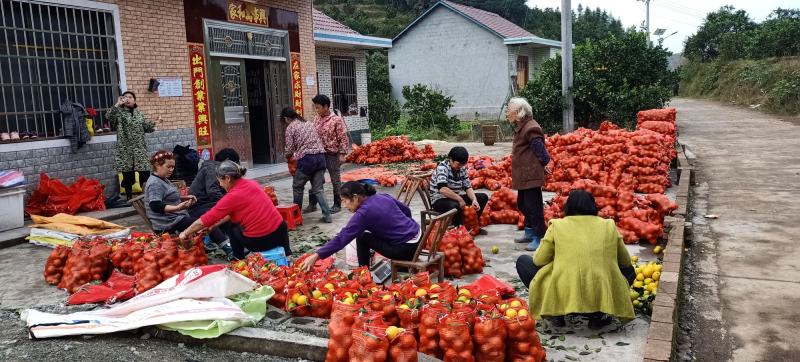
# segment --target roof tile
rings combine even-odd
[[[360,35],[360,34],[347,26],[337,21],[318,10],[313,8],[313,16],[314,30],[317,31],[330,32],[346,34],[351,34]]]
[[[533,37],[534,35],[522,28],[497,14],[472,7],[449,1],[441,1],[444,3],[460,12],[464,15],[483,25],[504,37],[505,38],[512,38]]]

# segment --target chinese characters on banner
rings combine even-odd
[[[207,91],[205,59],[204,48],[202,44],[192,44],[188,44],[189,50],[191,77],[191,92],[194,108],[194,120],[198,152],[204,157],[212,155],[212,144],[210,114]]]
[[[228,4],[228,20],[266,26],[268,25],[267,8],[256,4],[235,0],[231,0]]]
[[[292,52],[291,55],[291,70],[292,86],[293,102],[293,106],[295,110],[299,115],[303,116],[303,103],[302,82],[302,78],[300,62],[300,53],[296,53]]]

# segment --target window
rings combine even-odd
[[[347,116],[358,115],[357,90],[355,72],[355,60],[351,57],[341,57],[331,56],[332,93],[333,97],[332,101],[334,110],[338,110],[342,115]]]
[[[0,132],[5,140],[6,133],[17,132],[20,137],[54,138],[63,136],[63,122],[58,106],[67,99],[95,109],[98,115],[94,117],[95,128],[106,123],[105,111],[114,104],[119,92],[119,87],[113,14],[109,11],[94,10],[20,1],[0,1]]]

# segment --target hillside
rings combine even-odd
[[[431,0],[314,0],[314,6],[320,11],[361,33],[367,35],[392,38],[408,25],[418,16],[437,1]],[[538,36],[550,39],[560,40],[560,10],[550,8],[528,8],[524,0],[454,0],[460,3],[496,13],[502,16]],[[602,39],[610,33],[621,35],[623,31],[622,23],[604,10],[579,7],[574,14],[573,26],[574,40],[577,43],[587,39]]]
[[[742,106],[747,106],[776,114],[794,116],[800,116],[800,57],[783,57],[754,60],[716,61],[704,63],[689,63],[681,68],[681,83],[680,96],[707,98]]]

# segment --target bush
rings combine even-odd
[[[368,122],[372,133],[380,132],[388,125],[396,124],[399,119],[401,110],[398,102],[392,98],[388,70],[388,59],[385,51],[372,51],[367,54],[367,65],[368,99],[369,105]]]
[[[620,37],[614,36],[598,41],[587,41],[576,46],[573,59],[574,81],[572,92],[574,97],[576,126],[594,127],[606,118],[628,128],[634,128],[636,123],[636,113],[642,109],[661,108],[670,99],[674,85],[677,81],[677,75],[667,69],[667,59],[669,52],[659,46],[649,48],[645,33],[630,31]],[[534,111],[534,116],[547,133],[561,131],[564,100],[561,94],[561,58],[559,56],[545,62],[536,76],[519,94],[530,102]]]
[[[420,84],[416,84],[412,86],[404,86],[402,90],[402,94],[406,101],[402,108],[409,114],[408,125],[411,129],[422,130],[427,129],[440,131],[446,134],[451,134],[457,130],[459,126],[459,120],[454,116],[448,116],[447,113],[453,106],[455,102],[452,97],[446,96],[440,91],[435,89],[431,89],[424,85]]]

